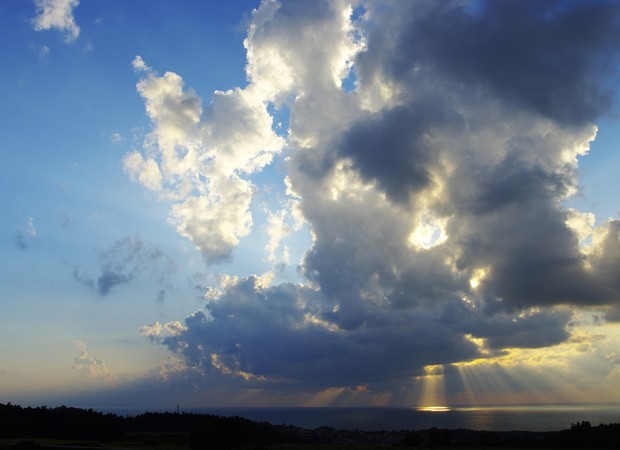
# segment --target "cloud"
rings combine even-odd
[[[425,364],[442,364],[464,357],[473,358],[479,355],[477,347],[468,340],[449,330],[438,320],[431,320],[413,312],[401,313],[399,320],[388,311],[375,310],[367,325],[354,330],[341,329],[335,320],[334,309],[319,291],[298,285],[286,284],[271,287],[265,286],[262,278],[253,276],[235,281],[218,297],[207,302],[207,312],[198,312],[187,318],[183,326],[177,326],[174,333],[161,340],[171,350],[184,356],[186,363],[207,373],[235,374],[247,380],[291,384],[308,388],[321,389],[330,386],[351,386],[370,383],[380,384],[396,379],[403,382],[420,372]],[[160,336],[160,326],[155,325],[156,330],[147,336]]]
[[[264,1],[253,14],[246,38],[248,87],[215,94],[209,107],[171,71],[159,77],[138,57],[133,66],[146,75],[137,85],[154,128],[141,151],[125,156],[125,169],[131,178],[171,202],[171,220],[203,253],[208,264],[225,260],[251,229],[250,207],[254,186],[247,177],[261,170],[284,145],[287,152],[287,206],[267,216],[267,255],[274,263],[281,243],[296,223],[308,223],[313,242],[298,265],[302,282],[273,285],[264,276],[226,277],[205,296],[205,307],[169,329],[157,323],[143,329],[145,335],[181,357],[191,372],[253,388],[325,390],[337,387],[364,386],[376,392],[407,386],[428,367],[464,363],[502,355],[510,349],[538,349],[558,346],[571,340],[574,316],[581,308],[599,308],[615,319],[620,297],[620,221],[611,220],[597,227],[593,216],[563,206],[578,190],[578,157],[585,157],[597,132],[595,121],[611,105],[603,77],[616,61],[619,8],[617,2],[360,2],[354,11],[347,2]],[[290,111],[290,127],[285,141],[273,133],[267,103]],[[342,88],[351,68],[356,76],[354,90]]]
[[[150,339],[151,341],[160,343],[164,339],[175,336],[185,331],[186,327],[178,321],[168,322],[169,323],[162,324],[158,322],[154,322],[153,324],[144,326],[140,328],[140,333],[144,336]]]
[[[34,220],[31,216],[28,220],[26,228],[18,231],[14,236],[13,240],[18,249],[24,251],[29,248],[29,240],[36,238],[38,234],[34,224]]]
[[[163,282],[175,268],[174,262],[164,254],[158,246],[144,241],[138,236],[125,236],[99,254],[99,276],[95,279],[81,273],[76,269],[74,273],[74,278],[83,285],[96,291],[99,296],[108,296],[116,286],[129,283],[146,270],[150,270],[159,282]]]
[[[294,215],[289,204],[289,207],[286,207],[274,213],[268,212],[266,227],[268,237],[268,241],[265,248],[268,254],[267,258],[269,262],[273,263],[282,267],[288,264],[288,247],[281,245],[283,240],[294,231],[299,231],[302,224]]]
[[[203,109],[202,100],[192,89],[186,90],[182,78],[171,71],[159,77],[137,55],[132,64],[137,71],[146,72],[146,76],[136,87],[146,103],[146,110],[153,124],[153,129],[146,141],[142,152],[134,151],[124,157],[124,168],[131,178],[171,203],[170,219],[180,234],[188,238],[202,253],[209,264],[230,260],[232,250],[252,229],[252,217],[249,209],[254,187],[248,176],[262,169],[282,147],[282,140],[272,129],[272,119],[267,110],[267,100],[251,86],[245,89],[236,89],[225,92],[216,91],[208,107]]]
[[[484,340],[484,349],[489,351],[488,355],[493,355],[502,349],[513,348],[535,348],[550,347],[567,341],[570,336],[568,327],[573,318],[573,312],[566,308],[561,308],[546,310],[532,309],[524,311],[517,315],[498,313],[490,316],[478,314],[463,302],[454,302],[445,308],[442,314],[441,321],[453,329],[461,332],[465,335],[470,335]]]
[[[407,5],[400,21],[405,26],[394,44],[396,58],[388,62],[388,68],[397,79],[410,77],[414,67],[441,75],[444,83],[450,83],[456,89],[463,86],[488,92],[514,107],[523,108],[565,124],[582,125],[596,119],[611,103],[610,93],[600,81],[600,76],[613,67],[612,58],[618,51],[614,43],[620,36],[617,5],[612,1],[578,2],[565,5],[557,1],[534,2],[526,1],[481,2],[480,7],[473,7],[473,2],[447,2],[423,5]]]
[[[132,66],[136,72],[149,72],[153,70],[144,62],[144,61],[141,56],[137,55],[132,62]]]
[[[49,57],[50,52],[50,48],[46,45],[42,45],[40,48],[38,53],[39,59],[44,60]]]
[[[165,303],[166,297],[166,291],[162,289],[161,289],[157,292],[156,296],[156,300],[159,305],[163,305]]]
[[[88,353],[86,344],[80,340],[75,340],[74,343],[79,349],[80,353],[75,357],[72,369],[86,377],[91,378],[109,378],[111,375],[102,359],[96,356],[92,356]]]
[[[14,238],[14,242],[18,249],[22,250],[23,251],[27,249],[28,248],[28,244],[25,239],[23,232],[19,231],[15,234]]]
[[[519,402],[539,403],[546,402],[562,403],[571,399],[585,402],[610,400],[610,394],[617,391],[618,334],[605,335],[588,326],[587,313],[574,318],[570,325],[571,339],[553,347],[530,349],[511,348],[464,364],[426,366],[424,371],[400,386],[392,380],[382,386],[374,384],[316,389],[321,380],[313,380],[307,383],[293,383],[289,380],[270,381],[245,372],[233,361],[215,357],[207,360],[215,363],[206,373],[176,357],[164,361],[157,367],[137,377],[117,378],[113,389],[105,387],[75,394],[71,404],[111,406],[123,405],[129,397],[148,408],[180,403],[184,407],[268,405],[272,406],[301,405],[305,406],[366,405],[387,405],[409,407],[435,399],[450,404],[474,405],[478,404],[503,405]],[[303,353],[298,351],[295,364],[303,360]],[[585,372],[573,368],[586,368]]]
[[[76,23],[73,15],[73,11],[79,4],[79,0],[35,0],[37,15],[34,20],[34,26],[36,31],[55,29],[64,32],[66,43],[76,40],[80,32],[80,28]]]
[[[37,236],[37,232],[34,225],[34,220],[31,216],[28,220],[28,233],[31,237],[35,237]]]

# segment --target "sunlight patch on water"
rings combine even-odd
[[[451,411],[451,408],[447,406],[425,406],[421,407],[415,409],[418,411],[423,412],[447,412]]]

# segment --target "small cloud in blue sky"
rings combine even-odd
[[[15,244],[17,248],[23,251],[28,249],[32,240],[38,236],[38,234],[34,224],[34,220],[31,216],[27,222],[26,227],[18,230],[15,234],[13,239]]]
[[[48,30],[57,30],[63,32],[65,41],[69,43],[76,40],[80,33],[80,28],[77,24],[72,11],[80,4],[79,0],[35,0],[36,10],[37,14],[33,21],[35,30],[39,31]]]

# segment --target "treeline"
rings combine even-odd
[[[135,416],[120,416],[109,413],[105,414],[91,409],[84,409],[61,406],[56,408],[40,407],[24,407],[8,404],[0,404],[0,439],[50,438],[70,440],[123,441],[129,433],[168,432],[187,433],[190,446],[195,449],[211,448],[216,449],[226,449],[246,445],[264,445],[288,442],[298,442],[295,427],[275,426],[265,422],[256,422],[240,417],[222,417],[213,415],[186,413],[146,413]]]
[[[592,426],[589,422],[585,421],[579,423],[573,424],[570,429],[557,432],[549,435],[547,439],[548,446],[555,446],[555,448],[607,448],[620,449],[620,424],[601,424],[597,426]]]
[[[0,438],[4,438],[16,436],[26,436],[46,438],[71,439],[91,439],[108,441],[117,440],[125,436],[127,422],[124,418],[111,414],[103,414],[90,409],[71,408],[63,406],[56,408],[38,407],[34,408],[24,407],[9,404],[0,404]]]
[[[51,408],[43,407],[23,407],[9,404],[0,404],[0,439],[50,438],[71,440],[124,441],[133,433],[183,433],[187,438],[187,446],[193,449],[230,449],[242,447],[264,447],[281,443],[296,443],[341,445],[349,447],[374,445],[416,448],[448,447],[453,448],[468,446],[502,448],[539,448],[620,449],[620,424],[614,424],[593,426],[588,422],[578,422],[566,430],[554,432],[496,432],[461,429],[454,430],[442,429],[387,431],[337,430],[330,427],[322,427],[312,430],[283,425],[274,425],[264,422],[255,422],[245,418],[186,413],[146,413],[135,416],[122,417],[111,413],[106,414],[92,410],[66,407]],[[32,445],[24,448],[40,448]]]

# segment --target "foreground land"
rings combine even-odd
[[[311,430],[293,426],[254,422],[245,418],[183,413],[146,413],[131,417],[126,417],[89,410],[65,407],[53,408],[24,408],[9,404],[0,404],[0,450],[59,449],[99,449],[132,450],[143,449],[174,450],[201,449],[301,450],[364,449],[382,447],[398,448],[473,449],[502,449],[506,448],[535,449],[587,449],[620,448],[620,424],[602,424],[594,426],[587,422],[579,422],[562,431],[546,432],[527,432],[521,431],[497,432],[463,429],[452,430],[435,428],[423,430],[380,431],[339,430],[329,427],[321,427]]]

